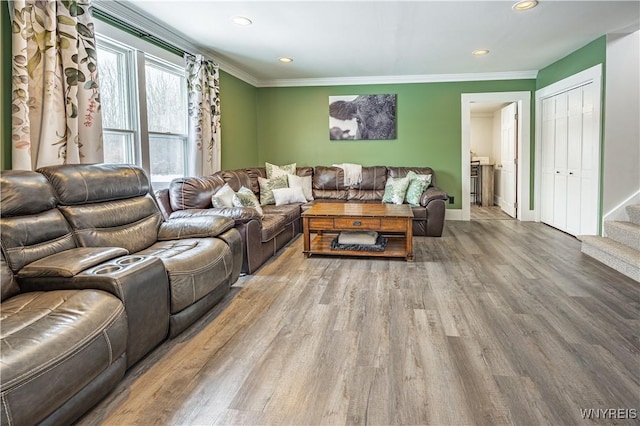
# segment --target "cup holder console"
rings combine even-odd
[[[128,256],[117,260],[116,263],[119,265],[127,265],[138,262],[144,259],[144,257],[140,256]]]
[[[123,269],[122,266],[114,265],[108,265],[100,267],[93,272],[96,274],[109,274],[120,270]]]

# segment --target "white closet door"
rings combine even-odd
[[[553,205],[554,196],[553,192],[555,171],[554,166],[555,128],[555,98],[547,98],[542,101],[542,133],[541,137],[542,149],[541,164],[542,168],[541,181],[541,186],[543,190],[541,192],[541,221],[548,224],[553,225]]]
[[[598,194],[599,128],[594,103],[594,93],[596,85],[589,83],[582,86],[555,95],[542,100],[542,128],[541,143],[542,153],[541,164],[542,168],[541,185],[541,221],[573,235],[592,235],[597,233]]]
[[[555,109],[555,133],[554,156],[553,217],[553,221],[552,225],[562,230],[566,230],[567,220],[567,158],[568,132],[568,97],[566,93],[556,95],[555,100],[556,104]]]
[[[566,205],[567,216],[566,221],[566,231],[571,234],[576,235],[580,234],[581,230],[581,175],[582,153],[583,125],[583,88],[579,87],[568,92],[568,102],[567,155],[567,182]]]

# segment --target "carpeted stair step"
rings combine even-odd
[[[626,210],[629,217],[630,222],[640,225],[640,205],[630,205],[625,207]]]
[[[611,239],[597,236],[583,236],[581,250],[585,254],[590,256],[610,267],[635,280],[640,282],[640,252]]]
[[[613,240],[623,244],[640,252],[640,225],[635,223],[620,221],[605,221],[604,226],[607,237]]]

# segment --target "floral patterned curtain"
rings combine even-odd
[[[186,55],[188,94],[189,133],[190,155],[190,163],[195,174],[201,176],[212,174],[220,170],[221,164],[220,117],[219,82],[219,72],[218,65],[206,59],[201,55],[192,56]]]
[[[89,0],[10,0],[9,5],[12,21],[12,159],[14,169],[34,170],[45,165],[72,163],[94,163],[103,161],[102,132],[95,39]]]

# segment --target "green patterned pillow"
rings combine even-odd
[[[384,195],[382,201],[384,203],[403,204],[406,192],[410,181],[408,177],[402,178],[388,178],[385,186],[385,190]]]
[[[269,179],[265,179],[261,177],[258,177],[258,181],[260,189],[260,204],[262,205],[275,204],[275,199],[273,195],[273,189],[288,188],[288,180],[287,175],[283,175]]]
[[[267,179],[272,179],[272,178],[289,174],[296,174],[296,163],[280,166],[276,165],[266,162],[265,166],[267,177]]]
[[[262,218],[263,214],[263,211],[258,200],[256,196],[251,189],[242,186],[236,193],[233,198],[233,207],[248,207],[256,209],[258,213]]]
[[[427,189],[431,182],[431,174],[421,175],[423,174],[417,174],[413,171],[409,171],[406,177],[410,179],[410,181],[405,197],[405,201],[409,204],[416,206],[420,204],[420,199],[423,191]]]

